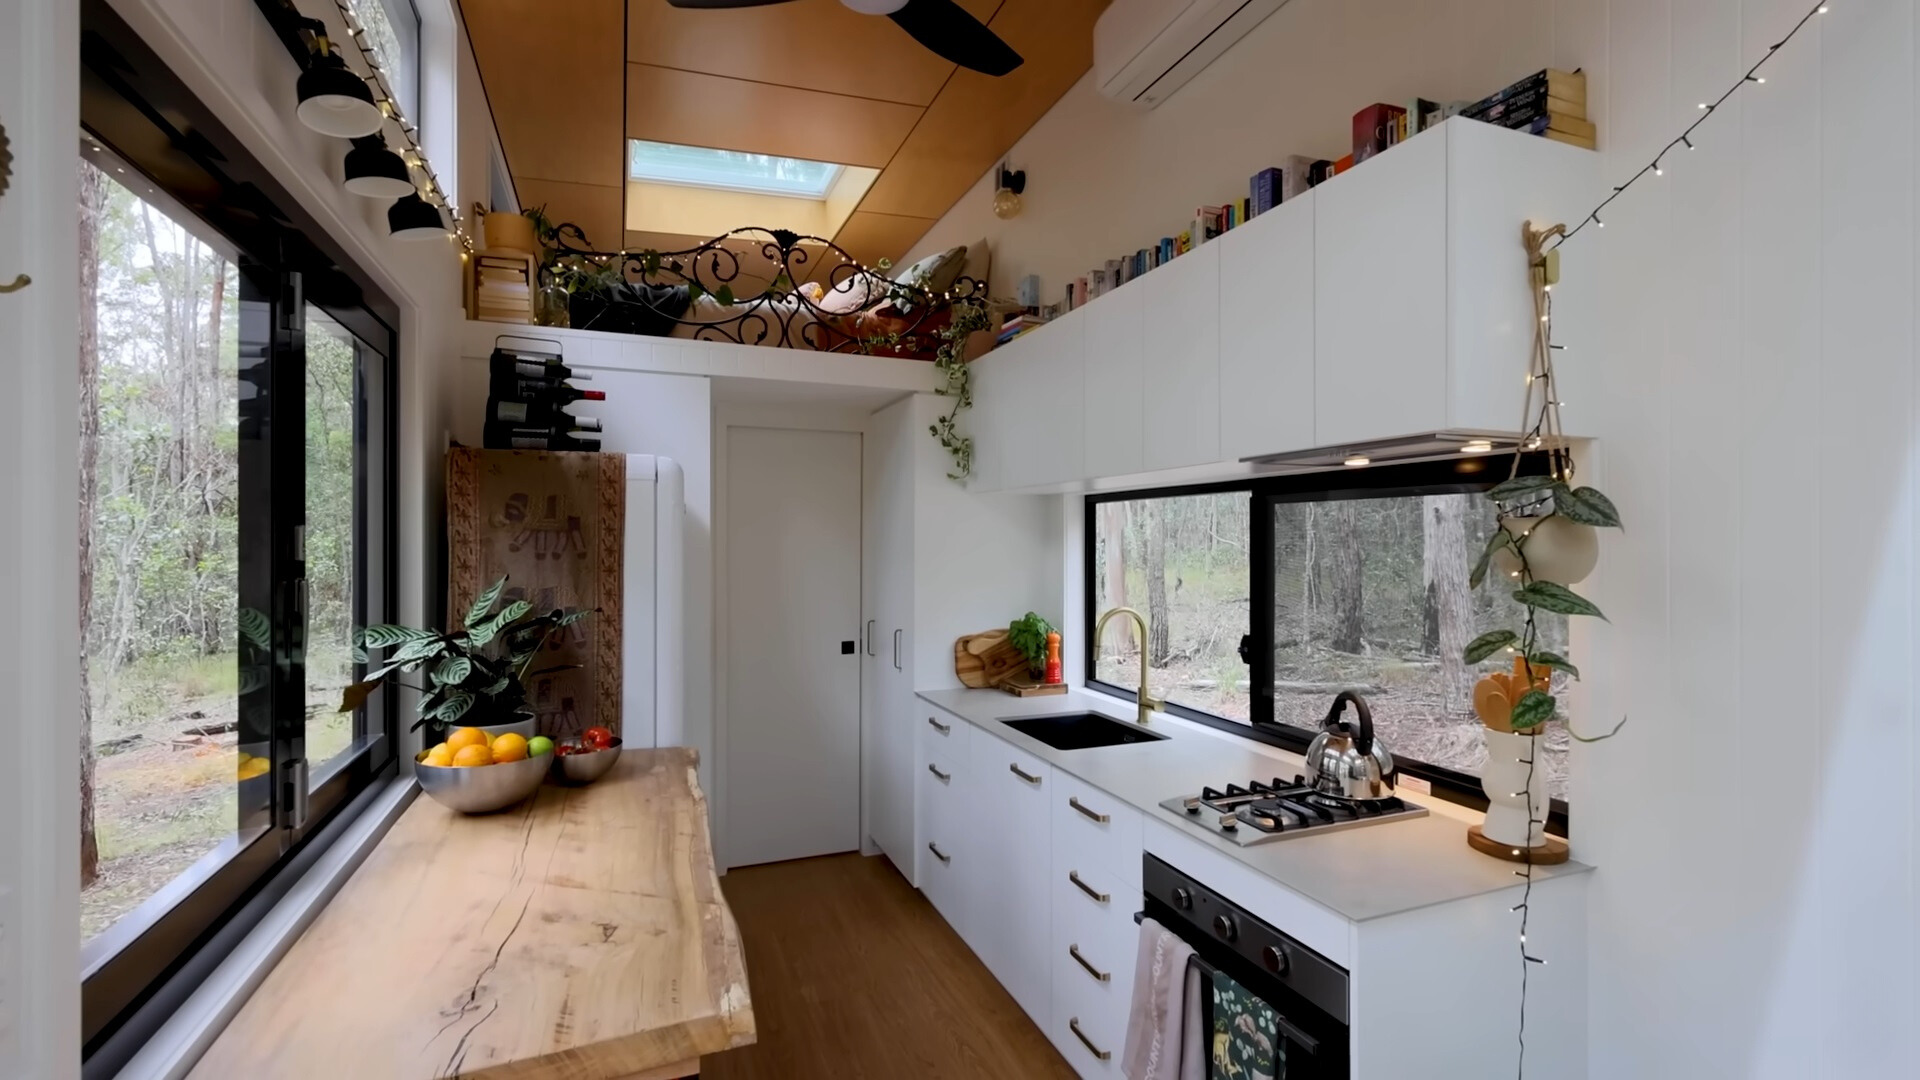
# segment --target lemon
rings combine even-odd
[[[254,757],[241,764],[237,770],[238,779],[243,780],[251,779],[265,774],[270,771],[271,763],[267,758]]]
[[[424,764],[437,767],[450,767],[453,763],[453,752],[443,743],[429,750],[423,760]]]

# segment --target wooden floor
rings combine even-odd
[[[883,858],[848,854],[731,870],[722,878],[723,890],[741,928],[758,1036],[757,1044],[708,1057],[702,1063],[701,1080],[808,1080],[818,1078],[889,1080],[1019,1080],[1025,1078],[1072,1080],[1074,1074],[1045,1037],[932,907]]]

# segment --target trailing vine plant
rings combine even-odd
[[[935,354],[934,364],[940,380],[934,392],[951,399],[952,406],[929,427],[930,433],[950,456],[954,466],[946,475],[958,483],[971,475],[973,455],[973,439],[959,431],[956,423],[959,413],[972,407],[971,371],[965,355],[967,338],[972,334],[989,326],[987,304],[979,301],[956,301],[952,306],[951,322],[939,332],[940,343]]]

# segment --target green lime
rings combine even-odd
[[[533,757],[551,753],[554,745],[551,739],[545,736],[536,736],[528,741],[527,748],[528,756]]]

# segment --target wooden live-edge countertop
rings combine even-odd
[[[493,815],[463,816],[419,796],[196,1065],[192,1080],[258,1077],[372,1080],[461,1077],[495,1080],[652,1080],[694,1072],[701,1056],[755,1041],[755,1029],[739,932],[720,891],[692,749],[626,750],[610,774],[584,789],[547,786],[522,805]]]

